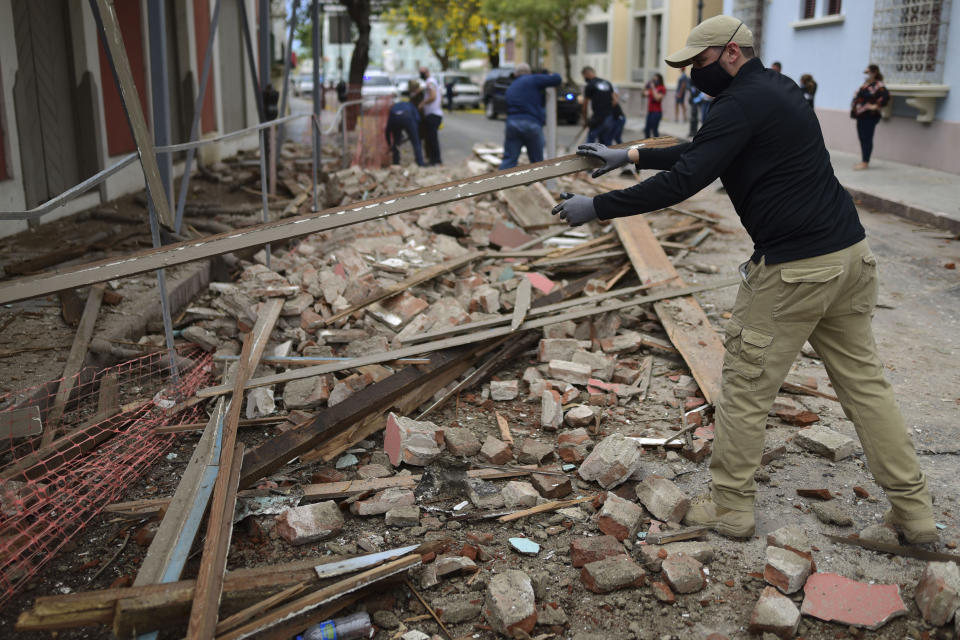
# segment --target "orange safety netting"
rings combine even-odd
[[[153,428],[162,425],[196,421],[201,411],[200,404],[179,412],[177,404],[189,398],[211,377],[211,357],[193,347],[178,354],[179,379],[172,383],[167,353],[155,353],[102,370],[84,369],[73,378],[72,390],[61,407],[55,406],[61,379],[37,387],[0,396],[0,494],[0,608],[78,532],[146,472],[152,463],[170,447],[177,435],[156,435]],[[55,429],[55,438],[43,446],[41,433],[35,434],[41,423],[44,430]]]

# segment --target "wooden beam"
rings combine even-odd
[[[453,258],[442,263],[419,270],[407,278],[401,281],[381,289],[359,302],[325,320],[325,325],[330,325],[375,302],[397,295],[415,286],[433,279],[438,276],[458,269],[485,256],[485,251],[473,251],[458,257]]]
[[[531,303],[532,285],[529,279],[523,276],[517,290],[516,300],[511,320],[511,329],[515,331],[522,324],[525,319]]]
[[[670,339],[684,358],[708,403],[715,403],[720,395],[720,378],[724,348],[722,341],[710,323],[696,299],[690,295],[669,301],[662,300],[655,303],[654,307]],[[686,287],[642,215],[615,219],[614,226],[641,282],[653,280],[667,280],[675,287]]]
[[[574,154],[474,177],[333,208],[318,213],[295,217],[215,235],[76,266],[67,269],[19,278],[0,285],[0,304],[23,300],[67,289],[150,271],[319,232],[482,195],[506,188],[545,180],[594,168],[596,163]],[[657,138],[645,142],[647,147],[668,147],[677,144],[674,138]]]
[[[247,389],[284,383],[289,381],[382,362],[398,358],[418,355],[475,343],[501,337],[512,333],[511,327],[506,326],[454,337],[438,341],[423,343],[391,351],[356,358],[350,361],[295,370],[252,379],[247,383]],[[672,290],[628,300],[538,319],[525,321],[516,331],[525,331],[568,320],[576,320],[608,312],[615,311],[647,303],[660,301],[676,297],[689,297],[689,294],[715,289],[735,284],[740,280],[726,280],[718,283],[704,285],[677,290]],[[225,384],[202,389],[197,392],[198,397],[214,397],[231,391]]]
[[[90,288],[85,307],[70,351],[64,369],[63,377],[59,384],[53,407],[47,415],[44,433],[41,442],[41,447],[47,446],[54,440],[69,397],[75,383],[77,375],[82,367],[99,313],[104,291],[104,285],[98,284]]]
[[[153,203],[159,222],[169,229],[174,229],[174,221],[161,178],[152,140],[141,105],[127,55],[120,27],[112,3],[107,0],[96,0],[90,5],[100,11],[94,11],[95,17],[99,17],[103,40],[110,64],[113,69],[123,105],[137,148],[148,192]]]
[[[360,589],[417,566],[421,565],[421,555],[411,554],[339,581],[287,604],[277,608],[256,620],[218,637],[218,640],[238,640],[256,635],[277,624]]]
[[[284,299],[269,299],[262,307],[253,330],[245,338],[238,366],[234,373],[233,394],[224,423],[220,456],[220,465],[214,487],[202,556],[187,633],[187,639],[208,640],[214,636],[233,525],[236,497],[244,450],[243,443],[237,443],[237,433],[244,397],[244,387],[257,366],[282,309]]]

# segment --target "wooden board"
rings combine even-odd
[[[256,368],[283,307],[284,299],[276,298],[264,302],[253,329],[244,341],[239,364],[234,373],[233,394],[224,422],[218,474],[214,485],[209,517],[187,634],[187,638],[206,640],[213,637],[218,618],[219,606],[233,525],[236,497],[244,452],[243,443],[237,443],[237,433],[244,396],[243,387]]]
[[[293,238],[490,193],[506,188],[550,179],[595,167],[597,163],[573,154],[524,166],[355,203],[317,213],[294,217],[143,251],[127,255],[122,260],[115,257],[51,272],[16,279],[0,285],[0,304],[23,300],[63,290],[136,274]],[[668,147],[677,143],[674,138],[659,138],[644,142],[649,147]]]
[[[44,434],[40,446],[46,446],[53,442],[71,392],[75,383],[77,374],[83,365],[99,312],[103,297],[104,285],[98,283],[90,289],[84,310],[69,354],[64,369],[63,377],[59,384],[53,407],[47,416]]]
[[[688,365],[707,402],[715,403],[720,393],[721,372],[724,348],[721,338],[713,328],[699,304],[692,296],[656,302],[654,307],[669,337]],[[641,282],[667,281],[669,286],[682,288],[687,287],[679,276],[642,215],[615,219],[614,226]]]

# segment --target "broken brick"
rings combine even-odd
[[[796,492],[798,496],[808,498],[814,498],[822,500],[830,500],[834,497],[829,490],[824,488],[815,489],[812,488],[808,489],[797,489]]]
[[[533,630],[537,620],[533,587],[528,575],[518,570],[507,570],[491,577],[487,585],[486,596],[482,610],[485,619],[497,633],[510,637],[515,637],[515,630],[530,634]]]
[[[764,579],[785,594],[791,594],[800,590],[812,572],[812,564],[809,558],[785,549],[769,545],[766,550],[766,564],[764,568]]]
[[[757,634],[771,633],[785,640],[793,638],[796,633],[800,620],[800,612],[791,600],[772,587],[766,587],[762,593],[752,612],[748,629],[750,633]]]
[[[598,444],[579,467],[578,472],[581,478],[587,481],[596,481],[602,487],[606,489],[612,488],[622,483],[628,478],[639,468],[641,460],[641,451],[639,445],[633,440],[627,438],[620,434],[614,434],[607,437]]]
[[[456,456],[472,456],[477,454],[481,448],[481,444],[473,432],[468,429],[455,427],[448,427],[444,429],[443,435],[446,448],[450,453]]]
[[[798,431],[794,439],[795,444],[818,455],[825,457],[835,462],[848,457],[854,453],[855,444],[852,439],[840,433],[822,426],[818,426]]]
[[[621,542],[613,536],[609,535],[574,538],[570,544],[570,554],[572,566],[576,568],[580,568],[589,563],[595,562],[609,557],[625,555],[626,552]]]
[[[644,481],[638,484],[636,488],[637,497],[646,509],[659,520],[670,522],[680,522],[686,513],[690,503],[689,498],[671,481],[658,476],[648,476]]]
[[[706,584],[706,577],[701,563],[694,558],[683,553],[670,554],[662,563],[661,570],[666,582],[675,593],[691,593],[702,590]]]
[[[392,412],[388,415],[384,438],[384,449],[394,467],[404,463],[420,466],[425,466],[439,456],[445,446],[443,432],[434,423],[427,421],[420,422],[404,417],[399,416]]]
[[[960,605],[960,570],[954,562],[928,562],[918,582],[915,593],[915,600],[919,610],[925,621],[935,626],[942,626],[949,622]]]
[[[587,589],[595,593],[605,593],[624,588],[642,586],[645,582],[645,571],[628,557],[618,557],[611,557],[584,565],[581,570],[581,579]]]
[[[555,499],[563,498],[572,492],[572,484],[570,478],[561,476],[542,474],[532,474],[530,479],[533,486],[544,498]]]
[[[353,514],[364,516],[385,514],[392,509],[402,506],[415,505],[415,499],[413,490],[393,487],[378,492],[368,499],[355,502],[350,505],[350,509]]]
[[[498,465],[503,465],[513,459],[513,453],[511,447],[506,443],[492,436],[488,436],[484,442],[480,450],[479,455],[481,459],[491,464]]]
[[[655,598],[659,601],[665,604],[674,604],[676,600],[675,594],[665,582],[655,581],[650,583],[651,590]]]
[[[344,519],[335,501],[324,501],[288,509],[276,517],[276,529],[278,534],[289,543],[297,545],[311,543],[334,535],[343,528]]]
[[[597,517],[597,526],[604,533],[612,536],[621,541],[635,536],[643,516],[643,510],[639,505],[619,497],[613,493],[608,493],[607,497],[600,512]]]
[[[524,508],[535,506],[540,495],[531,483],[522,481],[509,481],[501,491],[505,506],[511,509],[519,507]]]

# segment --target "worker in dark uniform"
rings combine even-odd
[[[587,140],[588,143],[598,141],[605,145],[611,145],[616,126],[616,117],[614,113],[614,108],[619,102],[613,86],[610,82],[596,76],[595,70],[588,66],[582,69],[582,76],[585,82],[583,93],[584,100],[582,106],[583,118],[589,128]],[[591,113],[588,119],[588,105]]]
[[[639,168],[664,170],[640,184],[592,197],[568,194],[553,211],[572,225],[659,210],[688,199],[719,177],[754,245],[753,255],[739,267],[742,280],[730,321],[725,326],[721,392],[716,408],[711,493],[689,509],[685,523],[709,527],[732,538],[754,535],[755,472],[762,456],[767,414],[792,364],[807,340],[821,358],[847,417],[854,423],[871,471],[892,505],[883,518],[901,532],[908,543],[929,543],[938,540],[927,484],[876,349],[871,324],[878,288],[877,260],[869,248],[852,199],[834,175],[816,115],[793,80],[765,67],[754,55],[752,33],[741,21],[721,14],[692,29],[685,48],[665,59],[674,68],[692,64],[691,83],[715,99],[708,119],[691,142],[663,149],[611,149],[595,144],[582,145],[577,153],[604,161],[593,177],[632,162]]]
[[[403,134],[406,133],[413,147],[415,158],[418,166],[424,166],[424,162],[419,133],[420,113],[416,105],[409,100],[395,103],[390,108],[385,132],[387,141],[392,153],[392,164],[400,164],[400,145],[403,141]],[[409,93],[412,98],[419,91],[419,83],[411,79],[409,86]]]

